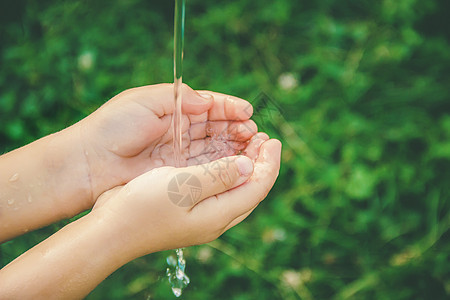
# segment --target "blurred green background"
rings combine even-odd
[[[196,89],[208,89],[236,95],[250,100],[255,106],[255,118],[261,129],[282,140],[284,146],[280,176],[272,192],[247,220],[212,243],[186,249],[187,271],[192,281],[181,298],[191,299],[449,299],[450,291],[450,19],[450,2],[446,0],[357,0],[339,1],[335,0],[209,1],[187,0],[184,81]],[[173,1],[94,1],[0,1],[0,152],[6,152],[70,125],[84,117],[120,91],[135,86],[172,81]],[[128,264],[113,274],[89,295],[87,299],[175,299],[165,278],[166,258],[170,251],[141,258]],[[1,246],[1,261],[4,265],[70,221],[65,221],[20,237]]]

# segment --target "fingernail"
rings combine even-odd
[[[213,100],[214,99],[212,95],[211,94],[199,93],[200,96],[204,99],[208,101],[208,102]]]
[[[236,159],[236,163],[238,167],[239,172],[242,176],[246,176],[250,175],[253,171],[253,164],[249,157],[244,156],[240,156],[240,157]]]

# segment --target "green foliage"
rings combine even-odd
[[[184,80],[195,89],[208,89],[238,95],[253,102],[259,126],[284,142],[283,159],[280,176],[272,192],[247,220],[213,243],[186,249],[187,271],[193,281],[182,297],[190,299],[445,299],[450,293],[449,193],[450,169],[450,27],[448,19],[449,2],[444,0],[404,0],[236,1],[209,1],[187,0]],[[74,123],[120,91],[134,86],[172,81],[172,53],[173,3],[162,1],[22,1],[1,5],[0,72],[0,151],[5,152]],[[169,252],[141,258],[123,267],[99,286],[87,299],[171,299],[170,290],[164,278],[165,259]],[[5,264],[65,224],[58,224],[20,237],[2,246],[2,260]]]

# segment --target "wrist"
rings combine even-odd
[[[112,160],[108,150],[101,146],[106,137],[94,128],[103,127],[95,123],[95,118],[87,117],[73,126],[77,130],[79,143],[80,148],[78,152],[80,154],[83,165],[83,169],[86,188],[89,190],[89,208],[91,208],[96,202],[100,195],[114,187],[123,184],[121,180],[117,180],[118,175],[109,171],[114,165],[117,161]]]
[[[117,263],[117,268],[137,258],[146,254],[139,251],[138,243],[135,232],[130,224],[127,224],[124,218],[119,214],[111,210],[102,208],[98,209],[95,209],[83,218],[88,218],[90,223],[95,224],[96,229],[100,234],[101,239],[105,245],[109,245],[104,250],[103,256],[107,255],[114,261]]]
[[[48,185],[47,189],[52,191],[52,197],[60,210],[68,217],[73,216],[93,206],[94,201],[92,197],[89,169],[84,153],[79,126],[76,124],[61,131],[48,136],[44,138],[43,145],[45,149],[43,161],[43,168],[47,171]]]

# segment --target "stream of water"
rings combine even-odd
[[[172,119],[173,135],[173,146],[175,167],[182,167],[182,84],[184,36],[185,10],[185,0],[175,0],[174,33],[174,102],[175,106]],[[173,292],[176,297],[180,297],[184,288],[191,282],[185,272],[186,261],[185,261],[182,249],[176,249],[176,260],[172,255],[167,258],[168,267],[166,273]]]

